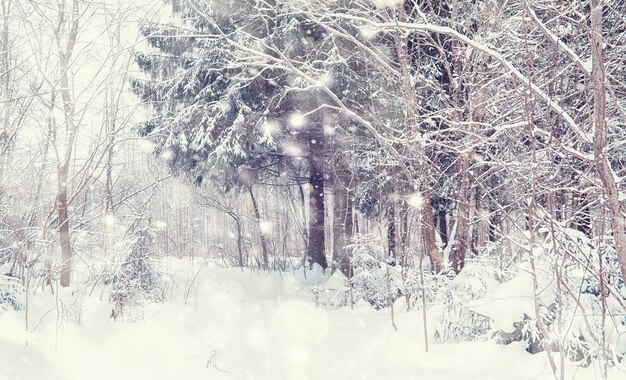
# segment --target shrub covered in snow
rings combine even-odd
[[[353,238],[353,243],[347,247],[352,251],[352,261],[353,275],[351,280],[353,289],[353,294],[354,302],[364,300],[377,309],[388,306],[402,295],[402,284],[397,270],[393,267],[386,267],[386,263],[384,262],[385,254],[382,246],[377,238],[371,235],[358,235]]]
[[[426,309],[430,309],[435,304],[439,290],[447,286],[451,278],[446,275],[433,273],[427,268],[420,265],[418,258],[415,263],[406,269],[403,292],[407,296],[408,306],[409,309],[421,309],[423,304],[422,297],[425,298]]]
[[[469,301],[480,299],[486,295],[490,286],[496,283],[497,274],[492,266],[479,260],[472,261],[470,260],[458,275],[446,281],[440,278],[438,291],[433,302],[441,306],[440,323],[435,330],[435,340],[449,342],[458,342],[486,340],[491,327],[491,321],[489,317],[473,310],[468,307]]]
[[[316,305],[337,308],[343,307],[349,305],[350,301],[350,288],[348,279],[341,271],[336,270],[324,284],[312,287],[312,291]]]
[[[151,248],[152,239],[149,230],[142,230],[137,233],[131,249],[125,260],[116,267],[110,277],[109,282],[111,293],[111,300],[114,304],[111,316],[114,320],[124,315],[124,311],[126,307],[139,305],[146,302],[161,302],[164,298],[164,285],[161,276],[154,267],[151,258],[152,253]]]
[[[540,231],[541,238],[533,248],[535,260],[534,280],[532,267],[526,258],[515,264],[520,269],[516,276],[501,283],[487,265],[477,265],[473,259],[441,294],[446,305],[442,318],[443,334],[438,330],[439,337],[456,337],[450,330],[464,330],[476,323],[467,312],[460,312],[464,308],[487,317],[491,327],[482,335],[483,339],[489,335],[498,343],[527,342],[526,350],[532,354],[546,350],[561,352],[570,360],[586,365],[606,351],[611,363],[625,355],[619,347],[620,336],[626,334],[626,322],[623,312],[626,299],[623,293],[623,282],[616,264],[614,248],[609,245],[600,245],[592,241],[580,231],[557,227],[552,231]],[[536,310],[538,310],[544,332],[538,326]],[[602,277],[598,274],[602,259]],[[536,280],[536,291],[532,283]]]
[[[626,335],[626,316],[623,311],[626,300],[626,292],[616,256],[616,251],[611,241],[600,241],[592,240],[582,232],[557,225],[553,233],[547,233],[542,245],[545,253],[543,267],[562,279],[560,286],[549,287],[548,278],[541,286],[551,289],[549,295],[542,295],[544,301],[541,307],[542,318],[548,330],[548,341],[553,345],[562,345],[570,359],[587,365],[590,359],[598,357],[603,350],[615,351],[608,354],[617,357],[619,361],[624,354],[617,346],[620,335]],[[605,343],[601,342],[604,334]]]
[[[0,275],[0,314],[5,311],[11,308],[17,311],[21,310],[23,306],[19,298],[23,292],[23,287],[19,279],[14,277],[4,275]]]

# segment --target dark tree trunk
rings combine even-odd
[[[346,206],[346,212],[344,222],[344,229],[346,237],[346,242],[348,245],[351,241],[354,233],[353,218],[353,205],[352,201],[351,194],[348,189],[347,193]]]
[[[401,229],[400,244],[401,262],[403,266],[406,266],[407,260],[408,251],[409,243],[409,236],[408,209],[408,204],[405,197],[403,197],[400,204],[400,225]]]
[[[474,221],[472,230],[471,245],[471,250],[474,255],[478,255],[479,249],[481,247],[484,245],[484,239],[482,239],[483,229],[484,225],[482,221],[482,207],[481,203],[482,193],[480,186],[476,186],[474,197],[473,220]],[[476,174],[479,178],[480,173]]]
[[[387,230],[388,252],[388,261],[391,265],[395,265],[397,257],[396,256],[396,228],[395,205],[393,201],[390,201],[387,212]]]
[[[258,230],[259,230],[262,258],[262,262],[263,268],[268,269],[268,252],[266,240],[265,236],[265,232],[263,230],[261,223],[262,223],[259,209],[258,204],[251,185],[247,186],[252,203]]]
[[[468,157],[463,156],[459,157],[460,163],[459,168],[461,176],[459,187],[459,202],[457,207],[456,224],[454,236],[454,240],[452,243],[452,248],[450,252],[450,262],[453,269],[457,274],[461,271],[464,266],[465,259],[468,248],[469,232],[470,196],[471,189],[470,178],[467,167]]]
[[[449,241],[448,234],[447,219],[446,210],[443,206],[439,205],[435,218],[436,219],[435,223],[438,230],[439,235],[441,239],[443,247],[447,246]]]
[[[501,225],[501,220],[499,212],[495,210],[491,210],[490,216],[490,220],[488,230],[488,237],[490,242],[496,242],[500,240],[500,233],[498,229]]]
[[[346,251],[346,247],[349,243],[352,236],[352,205],[349,192],[344,183],[338,178],[336,178],[333,185],[333,194],[334,206],[333,211],[334,215],[333,220],[333,265],[341,271],[345,275],[349,278],[350,272],[350,253]]]
[[[303,242],[304,250],[308,255],[308,247],[309,241],[308,232],[306,228],[306,210],[305,193],[302,184],[298,182],[298,191],[299,197],[302,213],[302,222],[304,226],[301,236]]]
[[[240,220],[238,216],[238,215],[231,211],[229,211],[228,214],[234,221],[237,229],[237,241],[238,259],[238,263],[239,267],[244,267],[244,260],[243,245],[242,228]]]
[[[308,142],[309,150],[309,183],[310,187],[309,196],[309,241],[307,255],[311,266],[315,263],[319,264],[323,269],[327,269],[327,262],[325,254],[325,216],[324,212],[325,208],[324,201],[324,136],[320,126],[310,126],[320,130],[313,133]]]
[[[434,273],[440,273],[444,267],[443,258],[437,246],[436,239],[436,229],[433,222],[433,209],[429,201],[424,201],[422,206],[421,225],[421,231],[424,248],[426,254],[429,258],[431,262],[431,268]],[[424,199],[429,199],[429,192],[422,189],[421,193]]]

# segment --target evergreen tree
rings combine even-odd
[[[293,9],[291,1],[276,1],[263,8],[253,1],[194,1],[173,4],[172,9],[181,22],[177,25],[145,22],[140,31],[147,39],[150,50],[136,53],[136,62],[146,74],[146,78],[134,78],[131,82],[134,92],[155,111],[154,116],[141,125],[139,133],[155,142],[157,153],[167,160],[171,169],[198,183],[206,181],[207,176],[228,188],[266,176],[294,174],[292,178],[295,182],[301,181],[296,174],[305,161],[309,187],[309,226],[307,254],[310,261],[326,268],[324,222],[324,183],[327,179],[326,166],[325,130],[332,129],[336,119],[328,109],[326,95],[310,84],[310,77],[324,82],[332,74],[351,70],[342,60],[332,37],[315,23],[303,21]],[[346,85],[331,85],[337,93],[348,92]]]

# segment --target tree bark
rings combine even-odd
[[[442,242],[442,247],[446,247],[449,243],[448,231],[446,209],[439,204],[434,219],[435,226],[437,227],[440,238]]]
[[[604,55],[602,31],[602,22],[603,0],[591,0],[591,43],[592,65],[592,74],[594,93],[594,134],[593,147],[596,169],[603,186],[603,190],[611,216],[611,223],[618,260],[623,278],[626,279],[626,240],[624,220],[619,199],[619,194],[613,171],[612,170],[607,155],[606,94]]]
[[[78,0],[73,0],[71,4],[71,11],[65,10],[65,2],[59,1],[57,5],[58,11],[58,23],[55,37],[59,56],[59,82],[65,120],[66,137],[65,142],[65,154],[58,157],[59,161],[57,173],[58,179],[57,209],[62,263],[60,282],[61,287],[68,287],[70,284],[72,264],[71,262],[72,252],[69,227],[67,191],[69,166],[77,133],[77,126],[74,121],[75,104],[71,90],[69,75],[72,56],[77,37],[79,12],[78,7]],[[61,39],[61,30],[68,14],[71,14],[70,29],[65,44]]]
[[[252,190],[252,185],[247,186],[252,203],[258,230],[259,230],[262,258],[262,263],[264,268],[267,269],[268,267],[268,252],[266,240],[265,236],[265,232],[264,232],[261,224],[262,222],[258,205],[254,194]]]
[[[459,202],[457,209],[456,225],[454,239],[450,253],[450,262],[453,270],[458,274],[464,266],[465,259],[468,248],[469,232],[470,197],[470,177],[468,171],[467,164],[470,157],[463,156],[459,158],[461,160],[460,167],[461,180],[459,186]]]
[[[340,174],[336,173],[336,177],[333,186],[333,261],[334,269],[339,269],[346,277],[350,277],[350,253],[345,249],[349,243],[352,236],[353,229],[352,220],[352,205],[349,191],[342,180],[339,178]]]
[[[483,214],[481,202],[482,194],[480,186],[475,187],[473,207],[470,206],[471,211],[469,220],[474,221],[471,230],[471,244],[470,249],[474,255],[478,255],[479,249],[485,245],[485,225],[487,224],[483,219]],[[480,177],[479,172],[476,177]]]
[[[497,231],[501,225],[501,221],[500,212],[494,209],[493,208],[490,212],[488,231],[488,242],[496,242],[501,240],[501,231]]]
[[[406,267],[408,257],[409,239],[410,235],[408,219],[408,204],[405,197],[400,200],[400,225],[401,229],[400,238],[400,246],[401,264]]]
[[[3,0],[1,3],[2,30],[0,32],[0,74],[0,101],[4,104],[0,113],[0,121],[2,130],[0,130],[0,178],[3,177],[6,161],[10,154],[10,150],[15,133],[10,127],[10,112],[11,108],[9,103],[11,98],[11,83],[12,79],[11,66],[11,59],[10,32],[9,28],[10,10],[11,3],[6,4]]]
[[[320,265],[323,269],[327,269],[327,262],[325,252],[325,221],[324,188],[324,136],[321,125],[311,127],[316,129],[316,133],[312,133],[312,137],[308,140],[309,154],[309,240],[307,255],[310,265],[316,264]]]
[[[391,265],[395,265],[397,260],[396,253],[396,219],[395,204],[393,200],[389,200],[389,203],[387,211],[387,233],[388,249],[387,260]]]
[[[440,273],[444,267],[443,258],[439,251],[436,241],[436,229],[433,220],[433,215],[432,206],[429,205],[427,200],[424,200],[421,210],[421,231],[424,251],[429,258],[431,263],[431,268],[434,273]],[[426,198],[430,196],[429,192],[422,190],[421,194],[425,194]]]
[[[420,208],[421,214],[421,228],[422,240],[425,252],[430,258],[432,270],[436,273],[440,272],[443,268],[443,258],[437,246],[436,239],[436,230],[433,219],[433,211],[430,202],[431,192],[428,185],[426,168],[427,162],[425,148],[421,142],[416,142],[414,151],[417,164],[417,177],[420,182],[418,187],[419,193],[423,201]],[[418,111],[417,96],[412,81],[411,64],[407,42],[408,34],[404,34],[398,33],[395,37],[395,46],[399,64],[402,81],[402,88],[404,97],[407,103],[407,112],[408,116],[407,121],[410,127],[413,132],[419,132],[419,124],[417,115]],[[400,22],[407,22],[407,16],[404,7],[399,7],[399,18]]]
[[[244,266],[243,240],[241,222],[238,215],[232,211],[227,211],[228,215],[234,220],[237,230],[237,237],[238,263],[239,267],[243,268]]]
[[[62,267],[61,268],[60,285],[63,287],[70,287],[72,265],[71,264],[72,252],[70,236],[68,210],[67,193],[67,188],[66,184],[67,178],[67,167],[60,167],[58,171],[57,219],[59,231],[61,250]]]

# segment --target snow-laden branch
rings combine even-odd
[[[587,77],[591,77],[591,61],[584,61],[566,44],[549,29],[539,18],[534,10],[530,6],[526,0],[525,2],[525,6],[529,14],[533,20],[539,27],[546,36],[549,39],[559,47],[559,49],[567,55],[586,75]]]
[[[533,20],[546,36],[550,40],[557,45],[560,50],[575,64],[584,72],[587,78],[592,78],[592,65],[591,60],[584,60],[580,57],[565,43],[547,27],[544,22],[540,19],[527,1],[524,2],[526,9]],[[606,74],[610,81],[606,83],[610,98],[613,102],[617,110],[621,115],[622,117],[626,118],[626,110],[620,105],[617,97],[611,87],[612,83],[610,82],[617,82],[615,78],[610,75]]]
[[[437,33],[448,35],[470,46],[476,50],[488,55],[499,62],[516,78],[526,85],[540,98],[544,101],[547,106],[560,116],[585,145],[591,146],[591,139],[578,125],[569,113],[565,110],[555,101],[539,87],[534,83],[499,52],[451,28],[427,23],[399,22],[377,22],[361,17],[342,14],[336,16],[345,19],[368,24],[372,27],[382,30],[397,29],[412,30]]]

